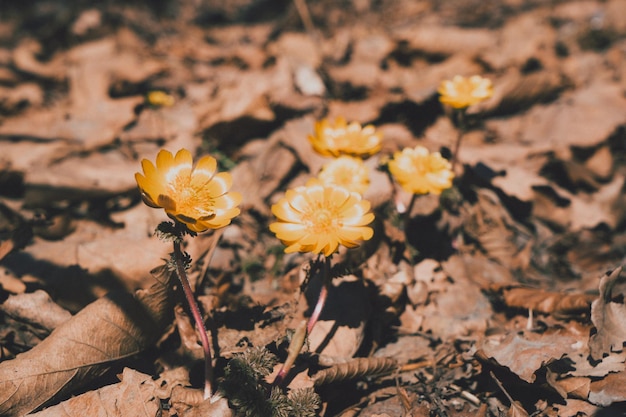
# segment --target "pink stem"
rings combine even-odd
[[[328,294],[328,289],[330,285],[329,268],[330,270],[330,258],[326,257],[325,259],[323,275],[322,287],[314,310],[307,323],[307,334],[310,334],[313,328],[317,322],[320,316],[326,301]]]
[[[180,242],[174,240],[174,256],[176,264],[176,269],[177,275],[180,281],[191,312],[197,328],[199,332],[204,353],[205,361],[205,376],[204,399],[210,398],[212,394],[212,385],[213,373],[211,347],[208,335],[203,323],[203,319],[198,306],[195,300],[194,295],[188,280],[183,259],[184,258],[180,247]]]
[[[301,329],[297,329],[293,339],[289,348],[289,354],[286,362],[282,365],[273,382],[273,386],[280,386],[283,382],[288,374],[297,356],[301,350],[304,344],[306,336],[308,336],[317,322],[320,316],[326,301],[330,284],[330,278],[329,274],[330,270],[330,258],[326,256],[324,266],[322,286],[316,305],[312,314],[306,324],[306,333],[300,332]]]

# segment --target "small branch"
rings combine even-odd
[[[213,373],[211,347],[208,335],[203,323],[203,319],[197,304],[186,273],[183,253],[181,249],[179,240],[174,240],[174,257],[176,265],[176,272],[181,284],[196,326],[199,332],[204,353],[205,359],[205,377],[204,398],[207,399],[212,396],[212,387]]]

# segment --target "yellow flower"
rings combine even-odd
[[[328,156],[337,157],[341,155],[348,155],[360,157],[368,157],[378,152],[381,148],[382,134],[376,131],[374,125],[367,125],[363,128],[359,122],[352,122],[348,124],[343,117],[338,117],[332,126],[327,119],[322,120],[315,123],[315,134],[308,137],[315,151],[324,156]]]
[[[366,191],[369,186],[369,174],[368,169],[361,159],[355,158],[348,156],[342,156],[324,165],[322,169],[318,175],[318,179],[325,184],[332,184],[341,186],[357,193],[362,194]]]
[[[156,159],[156,166],[150,161],[146,159],[142,160],[143,176],[140,172],[134,175],[142,194],[143,201],[149,206],[155,208],[163,208],[169,217],[186,225],[188,229],[194,232],[201,232],[222,227],[228,225],[234,217],[240,213],[238,205],[241,201],[241,194],[234,192],[229,192],[232,182],[230,172],[217,173],[217,161],[212,156],[203,156],[194,167],[191,153],[185,149],[180,149],[175,156],[163,149],[159,152]]]
[[[438,89],[440,95],[439,99],[441,103],[446,104],[458,109],[463,109],[487,99],[491,97],[493,93],[492,83],[489,79],[476,75],[467,78],[457,74],[452,80],[446,80],[442,81]]]
[[[415,194],[426,194],[428,193],[439,194],[444,190],[451,187],[454,174],[452,171],[450,162],[441,156],[439,152],[430,153],[425,147],[417,146],[414,148],[406,148],[401,151],[395,153],[393,159],[389,161],[388,165],[391,173],[395,179],[407,192]]]
[[[146,97],[147,103],[153,106],[158,107],[170,107],[175,104],[175,100],[173,96],[166,93],[162,91],[157,90],[153,90],[148,93]]]
[[[365,226],[373,221],[375,215],[369,211],[370,207],[369,201],[365,200],[357,193],[335,185],[324,185],[319,180],[313,179],[303,186],[288,190],[283,198],[270,208],[279,221],[270,224],[270,229],[286,246],[285,253],[301,252],[323,253],[328,257],[337,250],[340,244],[350,248],[358,246],[358,240],[369,240],[373,235],[373,228]]]

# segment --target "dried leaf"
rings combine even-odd
[[[606,141],[613,133],[617,127],[624,123],[625,117],[622,109],[626,107],[626,101],[618,84],[602,81],[597,81],[584,88],[579,89],[568,95],[564,95],[554,103],[547,105],[536,105],[531,110],[524,114],[523,131],[518,139],[526,143],[535,143],[540,140],[544,146],[551,145],[557,150],[572,146],[587,147],[594,147]],[[594,110],[599,108],[605,109],[600,112]]]
[[[605,378],[591,383],[589,395],[588,399],[592,404],[605,407],[617,402],[621,402],[626,401],[626,372],[621,372],[607,375]]]
[[[349,362],[338,364],[330,368],[320,371],[313,376],[315,386],[319,386],[335,382],[339,382],[374,375],[383,374],[389,372],[397,367],[397,361],[392,358],[357,358]]]
[[[48,338],[29,351],[19,355],[15,359],[0,363],[0,414],[8,417],[21,415],[35,410],[54,399],[66,396],[80,386],[101,375],[112,366],[115,361],[134,355],[150,347],[160,336],[167,323],[171,321],[172,307],[169,280],[155,283],[149,290],[141,291],[134,297],[126,293],[112,293],[90,304],[68,321],[53,331]]]
[[[155,383],[150,376],[125,367],[120,383],[106,386],[97,390],[91,391],[70,399],[32,415],[38,417],[82,417],[87,415],[92,416],[123,417],[129,416],[140,417],[151,417],[157,415],[160,405],[158,398],[154,396]]]
[[[575,314],[587,311],[595,297],[588,294],[565,294],[558,292],[545,291],[541,289],[521,287],[508,288],[503,290],[503,295],[505,303],[510,307],[529,309],[538,312],[548,314]]]
[[[46,336],[54,329],[71,318],[71,314],[54,302],[46,292],[42,290],[37,290],[34,292],[11,296],[0,306],[0,310],[15,320],[33,326]]]
[[[516,333],[511,333],[503,337],[497,337],[487,338],[482,344],[482,351],[489,357],[493,358],[502,366],[506,366],[526,382],[531,383],[535,382],[535,372],[548,362],[558,359],[579,345],[580,336],[576,333],[564,330],[541,334],[527,333],[520,335]]]
[[[567,360],[572,361],[572,365],[575,369],[566,373],[569,375],[579,377],[593,377],[597,378],[604,377],[610,373],[621,372],[624,368],[624,363],[626,360],[626,352],[614,353],[603,358],[600,362],[596,361],[592,363],[589,362],[589,355],[588,351],[581,351],[580,353],[567,355]]]
[[[602,358],[606,354],[613,352],[621,352],[623,349],[623,345],[626,340],[626,307],[623,302],[615,302],[611,300],[613,296],[612,291],[618,279],[623,267],[618,267],[613,271],[604,275],[600,281],[599,288],[600,294],[599,298],[592,303],[591,310],[591,319],[598,332],[589,338],[589,345],[591,357],[597,360]]]
[[[548,377],[548,382],[552,387],[556,389],[563,398],[570,398],[587,399],[590,392],[591,379],[583,377],[574,377],[559,379],[558,380],[555,374],[553,378]]]

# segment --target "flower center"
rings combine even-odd
[[[348,168],[343,168],[345,169],[340,169],[335,172],[336,183],[340,185],[346,186],[352,184],[356,175],[356,173],[352,170]]]
[[[324,208],[315,208],[303,218],[311,233],[316,234],[325,234],[332,233],[343,226],[342,224],[335,214],[330,209]]]
[[[176,203],[176,211],[187,216],[196,219],[211,216],[215,214],[213,207],[213,199],[206,189],[202,187],[191,185],[191,176],[184,176],[178,175],[170,185],[171,197]]]
[[[426,158],[422,156],[417,156],[419,157],[413,158],[413,162],[411,166],[416,174],[420,176],[423,176],[431,171],[431,167],[429,162],[429,158]]]

